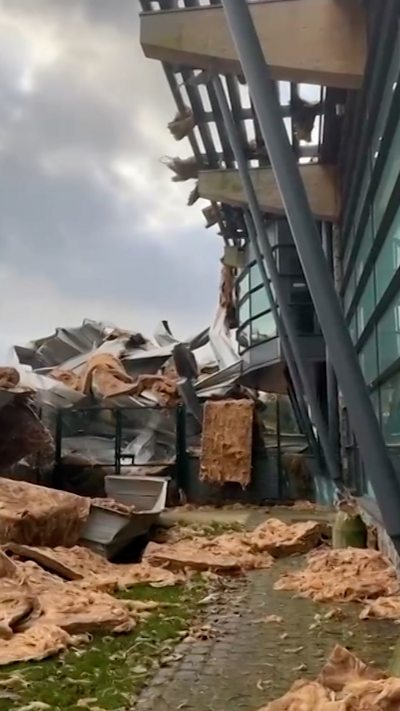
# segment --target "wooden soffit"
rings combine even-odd
[[[351,89],[360,88],[366,61],[366,18],[360,0],[275,0],[271,2],[256,2],[249,5],[265,57],[269,65],[274,79],[315,84],[324,86]],[[141,43],[146,57],[163,61],[224,74],[241,74],[241,68],[222,7],[218,6],[199,7],[141,14]]]
[[[317,164],[299,165],[300,172],[312,212],[315,218],[332,222],[338,222],[340,215],[340,201],[337,180],[337,173],[335,167]],[[201,197],[217,202],[223,202],[230,205],[242,207],[247,205],[238,170],[219,169],[213,170],[201,171],[199,175],[199,192]],[[284,214],[284,209],[280,193],[276,183],[272,168],[256,168],[250,170],[251,179],[262,211],[280,215]]]

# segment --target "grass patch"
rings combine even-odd
[[[156,609],[148,619],[138,625],[130,635],[106,636],[96,635],[90,645],[69,651],[63,655],[43,662],[14,665],[0,669],[0,711],[16,710],[33,702],[40,702],[55,710],[74,709],[95,707],[109,711],[124,711],[132,707],[138,694],[148,678],[154,674],[161,660],[172,652],[175,645],[196,615],[198,602],[205,593],[205,583],[200,579],[190,585],[161,588],[140,585],[120,595],[125,599],[153,600],[171,605]],[[16,682],[9,688],[1,682],[15,674],[21,677],[21,683]],[[44,711],[48,707],[37,705],[37,711]],[[82,706],[84,699],[93,701]]]

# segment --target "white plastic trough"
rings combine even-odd
[[[123,514],[118,512],[110,511],[99,506],[93,505],[87,522],[82,533],[82,543],[110,558],[114,556],[136,538],[147,533],[151,527],[157,520],[161,512],[165,509],[167,493],[168,479],[156,477],[131,477],[119,475],[110,475],[105,477],[105,486],[107,497],[128,506],[135,506],[135,510],[130,514]]]

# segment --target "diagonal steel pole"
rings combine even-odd
[[[293,385],[295,393],[300,416],[305,429],[305,433],[316,462],[320,461],[320,451],[309,416],[306,404],[304,400],[302,385],[297,366],[290,344],[284,324],[283,319],[280,317],[279,310],[274,297],[263,259],[260,245],[251,215],[245,211],[244,219],[248,236],[253,247],[256,258],[257,265],[259,269],[264,287],[267,293],[267,297],[271,305],[271,310],[273,314],[281,344],[283,353]]]
[[[285,358],[296,390],[301,394],[300,402],[304,401],[302,395],[304,393],[309,404],[312,418],[316,427],[320,439],[328,470],[333,480],[340,480],[340,473],[331,446],[327,427],[321,411],[314,387],[309,376],[302,352],[299,346],[290,308],[287,304],[273,253],[265,228],[262,215],[254,188],[250,176],[244,152],[234,120],[230,111],[220,77],[214,77],[213,83],[227,133],[238,167],[244,191],[256,230],[256,235],[252,230],[248,236],[253,239],[253,244],[257,258],[262,266],[261,273],[271,306],[283,345]],[[262,259],[263,253],[265,261],[275,294],[273,295],[265,268]],[[276,307],[275,298],[279,308],[279,312]],[[294,371],[293,376],[290,367]]]
[[[340,467],[340,437],[339,414],[338,393],[337,382],[335,372],[327,348],[326,351],[326,384],[328,411],[329,434],[332,448],[339,467]],[[332,232],[332,225],[328,225],[327,223],[323,223],[322,228],[322,242],[326,260],[333,280],[334,278],[333,256],[332,241],[333,237]]]
[[[400,482],[388,453],[346,324],[323,252],[318,232],[309,205],[298,167],[286,133],[269,68],[266,63],[246,0],[222,0],[225,13],[255,108],[263,137],[283,202],[294,240],[325,340],[348,411],[351,424],[356,437],[367,475],[372,484],[387,531],[400,553]]]

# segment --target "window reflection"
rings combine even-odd
[[[378,326],[379,350],[379,370],[382,372],[400,357],[400,296],[397,296],[396,299],[389,308],[381,320]]]
[[[261,288],[254,292],[250,294],[251,306],[251,311],[252,317],[256,316],[264,311],[268,310],[270,307],[270,303],[265,290],[264,285]]]
[[[349,330],[350,336],[354,344],[356,343],[358,339],[357,318],[357,314],[355,313],[349,325]]]
[[[250,285],[250,281],[249,270],[246,271],[246,272],[241,278],[238,283],[238,295],[239,299],[240,299],[246,295],[249,291]]]
[[[385,242],[382,248],[376,263],[376,276],[377,298],[379,300],[390,282],[395,272],[400,267],[400,210],[399,210],[385,239]]]
[[[381,420],[383,432],[388,443],[400,443],[400,373],[382,385],[380,392],[381,412]]]
[[[400,59],[400,39],[398,35],[392,55],[392,59],[388,71],[385,89],[382,98],[373,136],[371,147],[373,160],[376,161],[378,156],[382,138],[390,108],[393,98],[393,94],[397,78]]]
[[[250,347],[250,325],[246,325],[243,329],[239,329],[237,332],[237,339],[239,346],[239,352],[241,353],[246,350]]]
[[[374,211],[375,229],[378,229],[391,196],[394,186],[400,171],[400,122],[399,122],[388,153],[385,166],[376,195],[374,202]]]
[[[257,264],[253,264],[250,268],[250,288],[251,290],[258,286],[262,285],[262,279],[260,271]]]
[[[372,221],[371,216],[368,220],[361,242],[358,252],[355,264],[355,272],[356,284],[360,280],[370,251],[372,246],[373,239],[372,226]]]
[[[244,323],[248,320],[250,319],[250,300],[248,295],[247,298],[240,304],[239,309],[239,324],[243,324]]]
[[[253,345],[266,340],[272,338],[276,336],[276,329],[275,322],[273,316],[271,312],[270,312],[255,319],[251,322],[251,340]]]
[[[374,275],[373,271],[368,280],[357,309],[357,317],[359,336],[362,333],[367,323],[375,308],[375,296]]]
[[[377,350],[376,333],[375,331],[365,344],[359,355],[360,365],[365,379],[368,385],[378,376],[378,359]]]

